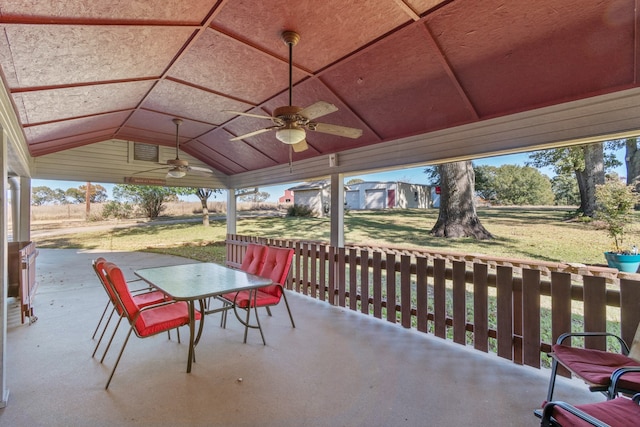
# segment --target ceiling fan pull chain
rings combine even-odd
[[[292,147],[293,146],[289,145],[289,165],[290,175],[292,172]]]

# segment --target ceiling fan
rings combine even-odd
[[[176,126],[176,159],[168,159],[165,164],[161,167],[135,173],[133,175],[165,169],[169,169],[166,176],[168,178],[181,178],[190,173],[197,175],[211,176],[214,172],[211,170],[206,168],[195,166],[189,166],[188,160],[183,160],[179,158],[179,127],[182,123],[182,120],[178,118],[171,119]]]
[[[306,138],[306,130],[356,139],[362,135],[361,129],[317,122],[313,120],[338,110],[337,106],[324,101],[317,102],[305,108],[298,107],[292,105],[292,72],[293,68],[292,61],[293,48],[300,40],[299,34],[293,31],[284,31],[281,38],[289,48],[289,105],[276,108],[271,117],[262,115],[227,110],[225,111],[239,115],[271,120],[274,125],[238,136],[231,138],[232,142],[274,130],[278,140],[288,145],[297,153],[308,149]]]

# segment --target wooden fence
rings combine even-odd
[[[239,268],[248,242],[292,248],[296,251],[288,284],[288,289],[320,300],[392,322],[465,345],[472,345],[481,352],[495,351],[497,355],[518,364],[541,367],[541,357],[561,333],[577,329],[571,324],[576,310],[582,312],[583,321],[577,327],[585,331],[606,331],[620,334],[626,342],[631,343],[640,319],[640,275],[621,275],[614,269],[557,263],[549,263],[461,254],[388,248],[355,247],[337,248],[318,242],[269,239],[236,235],[227,235],[227,265]],[[608,344],[603,338],[585,338],[584,346],[605,350]],[[615,321],[607,322],[608,313],[615,312]],[[550,331],[540,325],[550,323]]]

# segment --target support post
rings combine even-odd
[[[7,225],[8,209],[7,197],[8,191],[8,148],[8,138],[4,128],[0,132],[0,137],[2,141],[2,145],[0,149],[0,171],[2,178],[0,181],[0,280],[1,284],[0,301],[0,408],[6,407],[8,401],[9,391],[6,386],[6,353],[7,342],[6,338],[7,330],[7,310],[8,288],[8,229]]]
[[[237,234],[237,224],[236,220],[237,212],[237,206],[235,190],[234,188],[228,188],[227,191],[227,234]]]
[[[27,177],[19,177],[15,176],[10,178],[8,182],[11,194],[11,219],[12,241],[30,241],[30,226],[31,194],[31,179]]]
[[[344,174],[331,174],[331,206],[330,210],[331,228],[330,245],[336,247],[344,247]]]
[[[19,224],[18,235],[21,241],[30,241],[31,202],[31,177],[20,177],[20,192],[19,199],[20,203],[18,211],[19,219],[20,217]]]

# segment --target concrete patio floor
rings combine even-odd
[[[0,426],[333,426],[510,426],[539,425],[532,412],[545,398],[549,371],[525,367],[442,340],[289,292],[288,296],[297,328],[292,329],[284,305],[274,308],[272,317],[262,316],[267,345],[263,346],[257,331],[250,331],[247,345],[242,343],[242,327],[231,315],[226,329],[219,328],[219,314],[207,317],[202,339],[196,350],[197,362],[189,375],[186,371],[188,329],[182,328],[182,345],[162,334],[148,339],[131,338],[108,391],[104,387],[127,328],[122,326],[117,340],[103,364],[91,356],[95,342],[90,338],[107,298],[91,267],[90,261],[100,255],[119,264],[130,279],[137,268],[193,262],[182,258],[143,253],[95,252],[41,249],[37,261],[38,291],[35,302],[36,323],[22,325],[16,304],[10,301],[7,343],[7,387],[10,391],[8,406],[0,410]],[[602,396],[589,393],[580,381],[560,379],[555,398],[577,403],[603,400]]]

